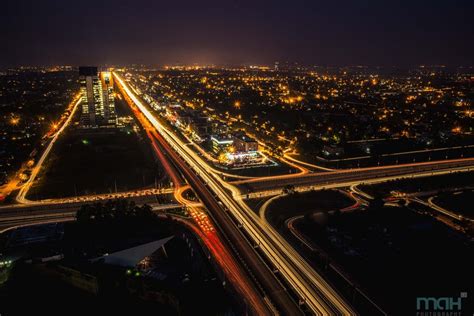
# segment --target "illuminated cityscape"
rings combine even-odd
[[[239,1],[230,3],[207,1],[176,3],[118,2],[61,4],[53,1],[6,4],[1,34],[10,43],[0,55],[0,316],[29,314],[33,305],[38,314],[111,314],[127,312],[166,315],[388,315],[451,316],[472,315],[474,308],[472,279],[474,227],[474,86],[472,2],[423,2],[384,3],[262,2]]]

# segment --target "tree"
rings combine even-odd
[[[283,193],[286,194],[294,194],[295,192],[295,186],[290,184],[288,185],[286,185],[283,189]]]
[[[377,194],[378,195],[375,195],[373,199],[369,202],[368,211],[378,211],[382,209],[385,203],[383,198],[382,196]]]
[[[108,201],[104,204],[100,203],[88,204],[82,205],[80,209],[76,214],[76,219],[79,224],[84,223],[101,222],[120,221],[136,219],[141,220],[147,220],[155,218],[156,216],[153,212],[151,207],[148,205],[137,206],[133,201],[129,202],[125,200],[118,200],[116,201]]]

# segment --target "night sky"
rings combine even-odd
[[[442,64],[472,66],[474,57],[474,0],[393,1],[385,0],[372,1],[264,0],[243,1],[209,0],[104,1],[94,0],[67,1],[35,0],[6,0],[1,4],[0,23],[1,44],[0,55],[0,66],[68,64],[121,64],[142,63],[154,65],[174,63],[240,64],[261,63],[271,64],[275,61],[288,61],[325,66],[368,65],[391,66],[406,66]]]

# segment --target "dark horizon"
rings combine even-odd
[[[73,4],[50,0],[39,2],[27,0],[4,4],[2,12],[1,32],[4,43],[8,43],[0,53],[0,68],[24,65],[139,64],[155,65],[172,64],[206,64],[225,65],[272,64],[276,61],[288,61],[306,65],[335,66],[351,66],[412,67],[422,65],[473,66],[474,29],[470,20],[474,13],[474,2],[463,0],[458,1],[374,2],[357,3],[346,1],[329,3],[317,1],[264,1],[254,4],[249,1],[234,1],[223,4],[215,0],[201,2],[183,1],[162,4],[143,1],[105,1],[99,4],[88,0]]]

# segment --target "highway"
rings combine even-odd
[[[450,173],[456,171],[470,171],[474,170],[474,158],[459,159],[408,164],[395,165],[355,169],[330,171],[326,172],[310,173],[299,175],[286,175],[234,181],[232,184],[237,186],[245,193],[260,192],[280,190],[287,185],[294,185],[295,187],[328,186],[335,184],[339,187],[352,185],[366,182],[385,181],[424,175],[432,175]]]
[[[73,221],[76,217],[76,213],[81,207],[82,203],[77,203],[75,204],[60,204],[55,206],[51,205],[47,205],[41,208],[34,206],[22,208],[20,212],[18,208],[10,209],[4,209],[0,214],[0,233],[13,228],[17,227],[41,224],[64,221]],[[148,203],[152,208],[152,212],[161,213],[165,211],[176,209],[181,209],[181,204],[158,204]]]
[[[10,205],[0,206],[0,210],[4,208],[19,207],[23,207],[33,205],[39,205],[37,206],[46,205],[66,204],[73,203],[86,203],[98,202],[116,199],[125,199],[138,200],[141,198],[148,198],[157,196],[162,195],[168,195],[173,193],[174,189],[169,188],[165,188],[159,189],[152,188],[148,189],[143,189],[113,193],[91,194],[87,195],[70,197],[49,199],[35,200],[28,200],[24,203],[14,204]]]
[[[313,313],[319,315],[332,315],[336,314],[349,315],[356,313],[324,280],[319,274],[315,272],[292,247],[277,234],[261,223],[259,219],[246,205],[240,197],[240,193],[236,188],[222,180],[219,175],[212,172],[205,162],[172,132],[159,122],[143,103],[136,97],[120,77],[114,73],[118,83],[122,85],[127,94],[156,129],[160,135],[174,151],[168,152],[169,156],[179,155],[181,163],[182,172],[188,172],[188,180],[210,212],[216,221],[226,233],[230,232],[229,239],[234,238],[241,240],[242,236],[237,230],[234,223],[229,222],[230,218],[226,213],[227,210],[242,226],[245,231],[273,265],[290,285],[300,298]],[[254,259],[246,262],[256,266],[251,267],[266,289],[274,290],[272,298],[283,314],[294,315],[297,309],[289,301],[288,295],[282,292],[280,283],[275,285],[275,277],[270,275],[267,266],[263,269],[261,260],[257,258],[258,262],[253,263]],[[236,241],[231,244],[237,247],[245,247],[249,243]],[[255,252],[247,251],[238,253],[247,256]]]
[[[197,181],[197,177],[185,164],[177,155],[145,117],[137,107],[131,98],[129,92],[125,90],[126,86],[122,84],[119,87],[124,96],[136,117],[146,132],[156,156],[160,161],[174,185],[174,194],[177,201],[185,207],[195,223],[190,226],[206,245],[209,250],[225,272],[237,291],[242,294],[242,297],[254,315],[271,315],[272,306],[268,304],[266,300],[262,298],[261,293],[254,283],[252,278],[237,260],[231,252],[230,246],[236,246],[231,243],[226,245],[225,240],[221,235],[214,227],[207,215],[202,209],[202,204],[197,202],[188,200],[183,197],[183,193],[190,189],[191,185],[183,185],[182,177],[191,183],[203,202],[209,207],[215,207],[217,204],[207,190],[207,188]],[[180,221],[186,224],[190,225],[189,220],[181,219]]]
[[[301,166],[302,165],[306,167],[311,167],[309,168],[317,169],[325,171],[333,171],[336,169],[328,168],[327,168],[313,164],[302,161],[297,159],[292,156],[291,157],[291,153],[285,152],[283,156],[287,161],[291,161]]]
[[[146,119],[145,128],[153,146],[155,154],[161,159],[172,162],[164,167],[171,176],[174,188],[165,190],[149,189],[130,192],[96,195],[49,200],[33,201],[26,199],[26,195],[56,140],[70,122],[79,102],[75,103],[69,117],[52,138],[35,167],[28,182],[22,187],[16,201],[22,204],[1,207],[0,222],[0,231],[3,227],[1,221],[10,226],[62,220],[72,220],[73,208],[78,208],[81,204],[110,199],[144,197],[162,193],[169,194],[173,192],[178,201],[187,207],[198,226],[204,231],[213,233],[214,227],[208,220],[202,209],[202,203],[206,206],[219,231],[223,231],[229,244],[234,247],[238,259],[246,263],[261,290],[274,305],[268,305],[284,314],[297,314],[302,312],[289,296],[285,287],[289,287],[306,307],[316,315],[351,315],[356,313],[346,301],[280,236],[276,230],[246,205],[243,199],[280,194],[285,185],[294,185],[299,190],[353,186],[362,183],[372,183],[405,178],[474,170],[474,158],[470,158],[345,170],[324,170],[325,172],[312,173],[300,166],[300,173],[259,178],[239,177],[237,181],[228,183],[222,179],[222,173],[211,167],[185,142],[158,120],[118,75],[114,73],[119,85],[136,107],[136,112]],[[181,195],[189,188],[183,184],[182,175],[187,180],[203,203],[187,201]],[[284,286],[271,270],[275,270],[286,281]],[[287,156],[288,161],[296,165],[302,162]],[[260,312],[265,313],[264,308],[260,306]],[[305,167],[315,168],[312,164]],[[241,273],[234,269],[233,273]],[[31,214],[24,213],[27,209]]]
[[[179,168],[187,180],[210,212],[212,216],[216,221],[216,225],[223,231],[231,246],[237,249],[238,253],[251,268],[255,274],[258,281],[264,284],[264,289],[270,292],[269,294],[280,306],[285,313],[295,315],[298,311],[294,304],[287,297],[286,293],[280,294],[282,291],[279,284],[274,280],[274,277],[268,269],[261,264],[259,259],[254,253],[252,248],[235,228],[230,219],[221,208],[217,201],[209,190],[189,167],[178,157],[176,153],[169,148],[167,152],[172,161],[179,166]],[[159,136],[159,140],[163,147],[170,146]]]
[[[230,280],[232,284],[242,284],[242,277],[244,273],[239,265],[232,257],[227,257],[230,255],[222,244],[216,242],[215,238],[201,229],[200,226],[195,224],[188,219],[173,215],[169,215],[170,217],[186,226],[195,233],[213,255],[218,264],[222,267],[226,274],[226,277]],[[270,311],[266,308],[263,310],[259,308],[260,303],[253,301],[248,302],[246,307],[254,311],[256,315],[271,315]],[[252,293],[246,292],[244,291],[244,299],[253,296]]]
[[[0,234],[10,230],[26,226],[54,223],[69,221],[74,221],[76,216],[69,213],[60,213],[58,214],[51,214],[42,216],[26,217],[22,217],[18,219],[0,220]]]

